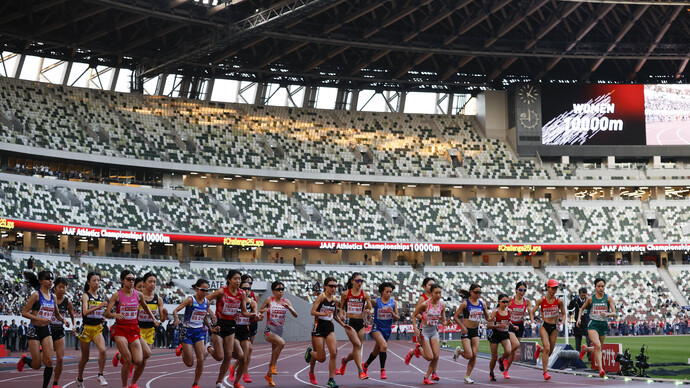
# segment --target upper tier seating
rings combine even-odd
[[[647,242],[654,241],[652,230],[642,218],[642,211],[639,201],[632,204],[612,204],[608,206],[598,206],[581,201],[582,206],[578,206],[569,202],[562,205],[572,213],[579,223],[578,232],[584,242],[588,243],[603,242]]]

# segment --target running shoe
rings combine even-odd
[[[27,356],[26,354],[22,354],[20,357],[18,362],[17,363],[17,368],[18,372],[22,372],[24,368],[25,362],[24,364],[23,358]]]
[[[509,375],[507,370],[506,369],[503,373],[504,379],[510,379],[511,377]]]
[[[489,375],[490,377],[490,381],[495,382],[497,381],[493,372],[490,372]]]
[[[306,352],[304,358],[307,363],[310,363],[312,357],[311,354],[312,349],[311,347],[307,347]]]
[[[83,379],[82,381],[77,380],[79,379],[75,377],[75,383],[77,388],[85,388],[84,385]]]
[[[499,358],[498,361],[499,370],[502,372],[505,370],[504,360],[503,358]]]
[[[52,388],[63,388],[61,387],[57,384],[53,384]]]
[[[313,373],[309,373],[309,375],[310,383],[314,385],[318,385],[315,375]]]
[[[413,356],[413,350],[410,350],[405,357],[404,361],[406,365],[410,365],[409,364]]]
[[[604,378],[606,376],[606,372],[604,370],[600,370],[599,372],[599,376],[602,378]]]
[[[194,388],[200,388],[198,384],[195,384],[191,387]]]
[[[346,367],[346,361],[345,357],[342,357],[341,360],[341,367],[335,371],[335,375],[344,375]]]
[[[218,388],[225,388],[224,384],[221,382],[217,382],[215,387]]]
[[[432,385],[435,383],[428,378],[426,376],[423,380],[423,384],[426,385]]]
[[[179,357],[180,355],[181,357],[182,352],[183,344],[180,344],[175,350],[175,355]]]
[[[101,386],[105,386],[108,385],[108,384],[104,376],[103,375],[99,375],[97,379],[97,380]]]
[[[415,346],[414,350],[414,354],[416,358],[419,358],[421,355],[421,346],[418,342]]]
[[[269,387],[272,387],[276,385],[274,381],[273,380],[272,375],[271,377],[268,373],[267,375],[266,373],[265,378],[267,382]]]
[[[380,378],[383,379],[387,379],[387,375],[386,374],[385,369],[381,369],[380,372]]]
[[[268,375],[270,376],[273,375],[277,375],[276,365],[271,365],[269,369]]]
[[[547,372],[545,372],[543,373],[544,379],[545,380],[547,381],[551,379],[551,377],[549,373]]]
[[[244,386],[243,386],[238,382],[237,382],[233,384],[233,388],[244,388]]]
[[[113,367],[117,367],[119,364],[120,360],[118,356],[119,356],[120,352],[118,350],[113,357],[112,359],[112,363]]]
[[[462,347],[461,346],[457,346],[455,349],[453,356],[453,360],[457,362],[457,360],[460,355],[463,351]]]
[[[135,384],[130,385],[128,388],[139,388],[138,384],[135,383]]]
[[[252,380],[248,374],[249,373],[245,373],[242,378],[242,380],[246,383],[252,383]]]
[[[368,364],[367,366],[366,362],[362,362],[361,366],[362,366],[363,371],[366,372],[368,371]]]
[[[228,380],[230,381],[234,381],[235,375],[235,370],[233,366],[230,366],[229,369],[229,375]]]
[[[540,354],[542,350],[541,346],[538,344],[537,343],[536,349],[534,355],[535,360],[538,359]]]
[[[465,376],[464,381],[465,384],[473,384],[474,382],[469,376]]]
[[[439,381],[440,379],[435,371],[431,373],[430,379],[435,381]]]
[[[586,354],[587,353],[586,346],[584,343],[581,348],[581,350],[579,354],[579,359],[582,360]]]
[[[330,378],[327,383],[327,386],[330,388],[338,388],[339,386],[334,380],[333,378]]]
[[[507,372],[508,368],[508,364],[509,360],[507,359],[503,359],[503,365],[506,372]]]
[[[364,372],[359,373],[359,378],[360,380],[364,380],[369,379],[369,377],[367,373],[367,372],[362,371]]]

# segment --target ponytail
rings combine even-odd
[[[37,290],[40,289],[41,285],[40,282],[37,277],[33,272],[27,272],[29,271],[23,273],[27,283],[33,288]]]
[[[100,275],[98,272],[92,271],[87,274],[87,279],[84,288],[84,292],[88,292],[90,290],[90,286],[89,283],[91,279],[94,276],[98,276],[100,279]]]
[[[346,285],[346,289],[348,290],[353,288],[354,286],[354,280],[357,276],[361,276],[361,273],[357,272],[355,272],[351,274],[351,275],[348,279]]]

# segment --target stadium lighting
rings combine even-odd
[[[553,187],[546,187],[547,190],[554,190],[557,188]]]
[[[320,185],[324,185],[324,182],[317,181],[316,183],[315,181],[315,184]]]
[[[204,175],[199,177],[202,179],[206,179],[208,177]]]
[[[464,187],[462,186],[452,186],[457,189],[461,189]]]
[[[509,187],[507,186],[501,186],[500,189],[509,189]]]
[[[416,185],[407,185],[407,187],[417,188],[416,187],[418,186]]]
[[[196,172],[190,172],[191,175],[198,175],[198,173]]]
[[[247,178],[246,181],[252,181],[252,178]]]
[[[222,179],[227,180],[231,180],[234,178],[230,177],[225,177]]]
[[[269,180],[269,182],[276,183],[280,182],[279,181],[274,179],[270,179],[272,180]]]

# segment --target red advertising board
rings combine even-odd
[[[620,364],[614,360],[618,353],[622,353],[622,344],[618,343],[606,343],[602,345],[602,357],[603,369],[608,372],[616,373],[620,371]],[[596,370],[600,369],[599,368],[594,357],[592,353],[592,360],[591,365],[592,369]]]

